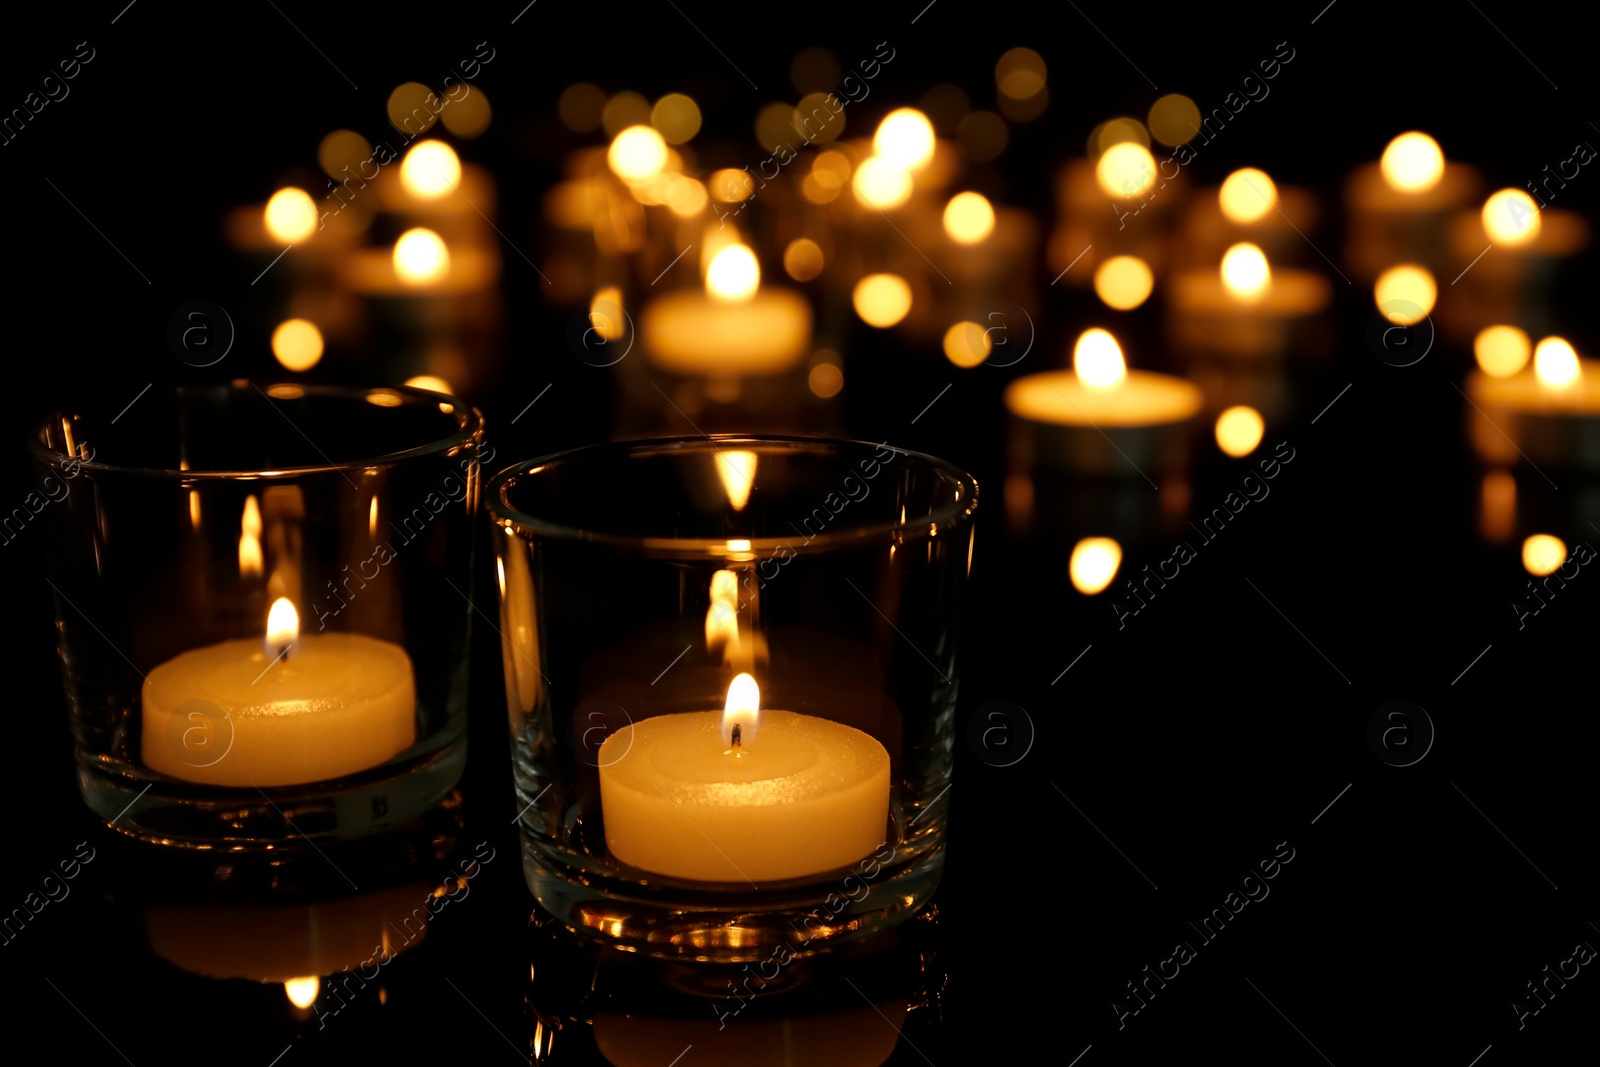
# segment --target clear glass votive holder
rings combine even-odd
[[[774,950],[800,956],[881,930],[916,911],[933,893],[942,870],[954,733],[957,625],[971,558],[977,487],[971,476],[943,461],[883,445],[820,439],[730,435],[605,444],[517,464],[491,479],[486,496],[497,557],[501,634],[525,876],[540,905],[572,928],[622,948],[659,955],[730,961],[766,959]]]
[[[464,761],[474,515],[480,488],[481,415],[464,402],[415,388],[355,389],[242,381],[145,395],[122,413],[66,410],[47,417],[30,442],[37,477],[51,501],[40,513],[81,792],[88,806],[117,830],[163,844],[233,850],[355,838],[408,822],[438,803],[457,783]]]

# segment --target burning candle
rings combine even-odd
[[[1471,199],[1480,184],[1474,169],[1447,161],[1437,141],[1422,131],[1408,131],[1397,136],[1387,145],[1379,162],[1356,168],[1345,185],[1350,224],[1346,258],[1353,272],[1360,278],[1373,278],[1390,263],[1412,259],[1439,268],[1445,255],[1446,230],[1450,214]]]
[[[1486,339],[1478,354],[1483,369],[1469,373],[1466,392],[1474,408],[1467,412],[1472,442],[1478,455],[1491,463],[1511,465],[1524,456],[1532,462],[1600,470],[1600,361],[1582,359],[1564,338],[1547,336],[1534,347],[1532,365],[1513,370],[1511,358],[1499,358]],[[1498,342],[1514,347],[1514,338]]]
[[[707,265],[704,292],[687,291],[668,294],[645,306],[639,327],[645,350],[655,364],[676,374],[709,376],[774,375],[796,367],[810,352],[812,311],[804,298],[793,290],[760,287],[760,266],[747,245],[733,242],[716,252]]]
[[[610,735],[599,751],[601,802],[607,844],[615,859],[642,870],[689,880],[740,882],[798,878],[846,867],[874,851],[886,838],[890,790],[890,758],[883,745],[863,731],[819,717],[759,708],[759,687],[750,674],[739,674],[730,685],[724,710],[671,714],[642,719]]]
[[[1005,406],[1029,433],[1038,460],[1101,473],[1127,472],[1147,462],[1163,468],[1182,457],[1184,429],[1201,408],[1201,392],[1195,384],[1183,378],[1147,371],[1128,371],[1119,345],[1109,332],[1097,328],[1086,331],[1075,345],[1072,370],[1047,371],[1017,379],[1006,388]]]
[[[1331,289],[1325,277],[1309,271],[1272,267],[1260,247],[1243,241],[1227,249],[1218,269],[1180,273],[1172,279],[1169,332],[1175,345],[1186,351],[1202,351],[1232,357],[1279,357],[1289,350],[1310,318],[1327,308]]]
[[[181,780],[221,786],[279,786],[309,783],[340,777],[383,763],[412,744],[416,735],[416,702],[411,659],[400,646],[355,633],[300,635],[298,615],[290,599],[279,597],[270,610],[265,641],[241,638],[185,652],[151,670],[142,688],[143,761],[151,769]]]

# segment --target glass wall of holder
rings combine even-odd
[[[82,793],[91,809],[121,832],[184,846],[235,848],[355,837],[412,819],[439,801],[459,779],[464,757],[473,519],[480,485],[481,417],[469,405],[417,389],[354,389],[238,382],[150,394],[122,413],[65,411],[46,419],[31,442],[37,480],[50,501],[35,520],[49,526],[49,578],[55,594],[59,648]]]
[[[607,444],[519,464],[492,478],[486,497],[494,528],[504,666],[527,881],[541,905],[573,928],[626,948],[705,959],[765,959],[773,950],[797,955],[872,933],[914,912],[935,889],[942,866],[956,694],[955,630],[970,563],[977,487],[971,476],[933,457],[858,442],[772,437],[721,436]]]

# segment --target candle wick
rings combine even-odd
[[[741,747],[742,743],[742,729],[740,724],[736,723],[732,725],[731,736],[731,744],[733,748],[737,749]]]

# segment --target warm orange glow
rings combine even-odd
[[[1542,339],[1535,348],[1533,357],[1535,374],[1540,385],[1546,389],[1559,390],[1570,388],[1580,381],[1582,372],[1577,354],[1570,343],[1560,337],[1553,336]]]
[[[651,123],[668,144],[682,144],[692,139],[699,130],[702,122],[702,116],[697,104],[691,97],[680,93],[670,93],[660,98],[651,110]]]
[[[1047,84],[1047,69],[1044,60],[1036,51],[1023,47],[1016,47],[1004,53],[996,64],[995,72],[996,84],[1001,94],[1014,100],[1026,100],[1036,96]]]
[[[934,153],[935,136],[932,124],[922,112],[912,108],[901,108],[890,112],[879,125],[873,140],[873,153],[886,159],[895,165],[910,170],[920,169],[930,161]]]
[[[1103,153],[1096,164],[1096,181],[1107,195],[1121,199],[1132,198],[1149,191],[1156,182],[1156,163],[1148,148],[1134,142],[1122,142],[1112,146]]]
[[[412,147],[403,159],[400,171],[401,183],[408,193],[419,199],[428,200],[437,199],[453,191],[459,186],[462,170],[459,158],[451,146],[440,140],[425,140]]]
[[[1087,146],[1090,157],[1095,159],[1115,145],[1122,143],[1136,143],[1146,148],[1150,147],[1150,135],[1142,123],[1132,117],[1117,117],[1100,124],[1091,134]]]
[[[1242,224],[1256,222],[1270,213],[1277,204],[1278,196],[1275,184],[1266,172],[1253,168],[1245,168],[1234,172],[1225,179],[1219,190],[1219,205],[1224,215],[1232,222]]]
[[[689,219],[697,216],[706,209],[709,197],[706,188],[696,179],[677,174],[672,174],[666,188],[665,199],[666,206],[679,218]]]
[[[1139,257],[1127,255],[1109,257],[1097,267],[1093,279],[1095,292],[1103,302],[1116,310],[1130,310],[1143,304],[1152,293],[1154,278],[1150,267]]]
[[[430,101],[437,102],[438,98],[428,86],[418,82],[406,82],[396,87],[386,101],[386,112],[391,124],[405,135],[416,136],[430,128],[438,119],[439,109],[428,106]]]
[[[759,727],[760,690],[755,680],[749,673],[741,673],[734,678],[729,687],[722,722],[722,735],[724,743],[733,745],[733,731],[736,725],[741,731],[740,746],[747,746],[755,740]]]
[[[811,368],[808,374],[808,387],[813,394],[820,398],[826,399],[837,395],[843,389],[844,379],[841,369],[834,363],[819,363]]]
[[[268,233],[276,240],[289,244],[301,243],[317,231],[319,218],[316,206],[309,194],[299,188],[287,187],[274,193],[267,203],[264,214],[264,224]]]
[[[1122,559],[1122,548],[1116,540],[1106,537],[1091,537],[1079,540],[1072,550],[1069,565],[1069,573],[1074,589],[1086,595],[1095,595],[1107,588],[1114,579]]]
[[[319,362],[324,352],[324,339],[316,325],[307,320],[295,318],[286,320],[277,326],[271,337],[271,348],[277,361],[287,369],[295,372],[308,370]]]
[[[753,486],[758,464],[758,456],[754,451],[733,450],[719,450],[714,455],[715,466],[733,511],[741,511],[748,503]]]
[[[991,353],[992,343],[984,327],[976,322],[962,321],[951,326],[943,336],[943,351],[949,361],[958,367],[969,368],[979,366]]]
[[[241,517],[241,533],[238,545],[239,572],[241,577],[260,576],[263,572],[263,558],[260,538],[262,523],[258,502],[254,494],[246,497]]]
[[[725,569],[714,572],[710,585],[710,601],[705,622],[705,632],[707,651],[725,650],[725,662],[739,646],[739,635],[738,616],[740,607],[738,593],[738,576],[734,571]]]
[[[1230,457],[1241,458],[1248,455],[1258,447],[1264,434],[1264,422],[1262,416],[1252,407],[1240,405],[1228,408],[1219,415],[1215,425],[1215,438],[1220,449]]]
[[[786,272],[797,281],[808,281],[820,274],[824,266],[824,257],[820,246],[814,241],[808,238],[797,238],[786,247],[783,259]]]
[[[855,194],[861,202],[881,210],[899,207],[909,199],[912,191],[912,182],[909,170],[881,156],[873,156],[863,161],[857,169],[852,184]]]
[[[667,163],[667,146],[661,134],[650,126],[636,125],[622,130],[613,141],[607,153],[608,166],[623,180],[630,183],[644,183],[655,177]]]
[[[368,391],[365,397],[366,402],[375,406],[387,408],[398,407],[404,402],[401,395],[393,390],[387,389],[374,389]]]
[[[898,275],[887,273],[876,273],[862,278],[853,289],[853,305],[858,315],[869,325],[879,328],[887,328],[898,324],[909,313],[912,303],[912,292],[908,283]]]
[[[962,244],[976,244],[990,236],[995,226],[995,212],[987,198],[976,192],[967,191],[956,194],[948,203],[943,214],[943,223],[946,233],[955,241]]]
[[[285,597],[279,597],[273,603],[269,611],[267,622],[265,645],[266,654],[269,660],[274,660],[282,654],[287,646],[291,646],[297,642],[299,634],[299,622],[298,613],[291,601]]]
[[[290,978],[283,983],[286,995],[294,1007],[301,1009],[309,1008],[315,1001],[320,991],[320,978],[316,976]]]
[[[1541,577],[1551,574],[1561,567],[1568,555],[1567,546],[1560,538],[1548,534],[1533,534],[1525,540],[1522,547],[1522,562],[1526,571],[1532,575]]]
[[[1109,390],[1119,387],[1126,377],[1126,365],[1120,346],[1112,334],[1102,328],[1092,328],[1081,334],[1074,346],[1073,359],[1074,371],[1084,386],[1097,390]]]
[[[1541,224],[1538,205],[1530,195],[1520,189],[1508,188],[1493,193],[1485,202],[1481,215],[1485,233],[1494,244],[1509,247],[1526,245],[1534,240],[1540,232]]]
[[[1526,332],[1516,327],[1507,325],[1494,325],[1479,331],[1474,342],[1474,354],[1479,367],[1491,377],[1504,378],[1514,375],[1523,369],[1531,359],[1532,348],[1530,339]]]
[[[343,129],[331,132],[321,140],[318,150],[318,163],[328,176],[338,180],[344,178],[346,169],[355,172],[363,163],[372,158],[372,148],[363,136],[351,130]]]
[[[1245,301],[1257,300],[1265,294],[1271,285],[1271,270],[1265,255],[1259,247],[1251,243],[1241,242],[1230,247],[1224,255],[1221,265],[1221,274],[1224,286],[1232,297]]]
[[[492,109],[486,95],[481,88],[472,87],[467,95],[458,100],[452,100],[450,104],[441,114],[441,120],[451,133],[465,139],[471,139],[481,135],[489,127],[492,117]]]
[[[852,169],[850,159],[841,151],[830,149],[818,154],[813,162],[811,174],[819,186],[830,189],[840,188],[849,181]]]
[[[193,529],[197,531],[200,529],[202,515],[201,510],[201,498],[198,490],[192,489],[189,492],[189,512]]]
[[[1181,94],[1168,94],[1155,101],[1147,115],[1147,123],[1152,136],[1163,145],[1173,146],[1186,143],[1200,131],[1201,113],[1193,100]]]
[[[1433,138],[1423,132],[1411,131],[1398,136],[1389,143],[1380,159],[1380,170],[1387,184],[1397,191],[1411,193],[1423,192],[1436,186],[1443,176],[1445,162],[1441,148]]]
[[[404,385],[415,388],[427,390],[448,395],[453,395],[453,390],[449,382],[441,377],[430,375],[417,375],[405,380]],[[374,507],[377,502],[374,497]]]
[[[760,270],[758,261],[749,247],[742,244],[732,244],[717,252],[712,259],[707,270],[706,281],[707,292],[716,300],[729,303],[745,302],[755,295],[760,281]]]
[[[722,203],[736,203],[746,199],[754,192],[754,184],[752,178],[746,171],[733,168],[723,168],[712,173],[707,182],[709,195]]]
[[[1516,505],[1516,479],[1508,470],[1490,470],[1483,478],[1481,490],[1480,529],[1486,541],[1499,543],[1511,539],[1515,529]]]
[[[1399,325],[1412,325],[1422,321],[1433,308],[1437,295],[1437,285],[1431,273],[1423,267],[1408,264],[1390,268],[1382,273],[1375,284],[1374,295],[1376,305],[1392,321]],[[1400,307],[1385,307],[1393,302],[1405,305]]]
[[[393,250],[393,263],[397,276],[405,283],[419,286],[438,281],[448,274],[450,267],[450,257],[448,249],[437,233],[425,228],[419,227],[406,231],[397,241]]]
[[[607,286],[599,289],[591,300],[590,322],[596,334],[605,341],[613,341],[622,339],[626,332],[625,318],[622,310],[622,295],[619,287]]]

